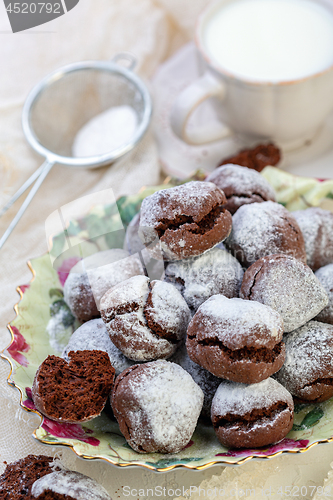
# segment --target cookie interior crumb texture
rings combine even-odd
[[[115,370],[111,365],[108,354],[102,351],[80,351],[69,353],[69,363],[56,356],[48,356],[37,370],[34,381],[32,391],[33,398],[36,408],[44,415],[54,420],[71,423],[88,421],[100,414],[104,407],[113,385]]]

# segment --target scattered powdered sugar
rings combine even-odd
[[[239,298],[228,299],[222,295],[214,295],[201,305],[192,320],[190,324],[195,323],[197,332],[196,336],[199,341],[208,338],[215,337],[230,349],[239,349],[246,346],[274,348],[275,344],[282,340],[283,332],[283,321],[279,313],[268,307],[258,302],[243,300]]]
[[[333,215],[330,211],[324,210],[318,207],[312,207],[307,209],[293,212],[293,214],[304,236],[307,259],[307,264],[314,270],[333,262]]]
[[[219,386],[213,399],[212,406],[212,413],[222,416],[229,413],[239,416],[245,415],[255,409],[259,409],[263,408],[267,409],[276,403],[283,401],[287,402],[290,407],[293,408],[293,400],[291,394],[278,382],[271,378],[265,380],[254,384],[245,384],[228,381],[223,381]]]
[[[44,492],[48,490],[61,495],[66,495],[76,500],[111,500],[111,498],[104,487],[103,487],[93,479],[78,472],[61,470],[46,475],[34,482],[31,489],[31,493],[33,497],[38,497]]]
[[[270,201],[265,202],[249,204],[241,206],[233,216],[233,224],[231,232],[225,242],[227,247],[234,250],[240,261],[250,264],[267,255],[281,253],[281,234],[285,231],[283,227],[289,222],[293,220],[292,216],[281,204]],[[296,232],[291,233],[294,241],[295,252],[300,242],[297,237],[297,224],[295,223]]]
[[[173,284],[182,294],[192,312],[195,312],[201,304],[214,294],[222,294],[229,298],[237,297],[239,292],[244,272],[239,262],[230,253],[220,248],[216,247],[197,257],[169,263],[166,268],[164,280]]]
[[[302,394],[306,395],[306,384],[312,384],[316,379],[333,377],[333,326],[316,321],[310,321],[310,322],[285,336],[284,339],[286,347],[286,359],[284,365],[275,376],[290,392],[297,395]]]
[[[284,322],[284,331],[288,332],[292,331],[301,326],[316,316],[328,303],[328,298],[324,289],[317,278],[308,266],[298,260],[288,256],[280,256],[282,255],[263,258],[262,270],[259,270],[254,278],[249,298],[253,301],[257,301],[269,306],[280,313]],[[243,280],[246,281],[246,272]]]
[[[72,335],[62,354],[62,358],[69,362],[70,360],[68,353],[72,351],[95,350],[100,350],[108,353],[111,364],[115,369],[116,375],[117,375],[134,363],[132,361],[125,357],[119,349],[112,342],[102,319],[98,318],[89,321],[80,326]]]
[[[246,167],[230,164],[220,166],[216,169],[208,176],[207,181],[212,182],[225,192],[227,198],[232,195],[246,196],[250,196],[254,194],[258,194],[268,199],[275,201],[276,198],[274,189],[272,187],[265,178],[256,171]]]
[[[316,318],[318,321],[322,321],[328,323],[333,324],[333,264],[329,264],[323,267],[322,267],[315,272],[315,275],[319,280],[326,292],[328,296],[329,301],[327,306],[322,310]]]
[[[131,437],[136,444],[144,442],[148,435],[152,437],[158,448],[169,448],[175,452],[183,448],[191,438],[201,411],[204,396],[202,391],[189,374],[177,364],[161,360],[145,364],[145,369],[136,377],[134,372],[132,377],[127,380],[137,403],[137,408],[128,412],[129,419],[132,423]]]
[[[125,105],[112,107],[94,117],[83,126],[78,132],[73,142],[72,153],[74,157],[87,157],[109,153],[128,143],[134,135],[138,124],[138,117],[136,112],[131,106]]]
[[[161,219],[167,219],[172,220],[181,215],[185,215],[192,216],[194,221],[200,221],[203,216],[209,213],[212,208],[216,205],[218,200],[222,203],[224,196],[214,183],[208,182],[196,181],[192,181],[185,184],[159,191],[144,199],[141,208],[140,224],[143,230],[146,227],[153,227],[157,225]]]

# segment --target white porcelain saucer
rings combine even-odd
[[[165,173],[182,178],[188,177],[196,169],[211,171],[218,165],[219,161],[234,154],[248,145],[240,142],[234,135],[223,140],[202,146],[189,146],[178,139],[171,130],[169,122],[170,110],[177,95],[200,75],[199,65],[195,45],[191,42],[183,47],[160,67],[152,79],[152,88],[155,110],[153,122],[155,135],[158,143],[160,159]],[[279,165],[279,167],[297,175],[321,178],[333,178],[333,113],[331,113],[314,139],[300,149],[283,153],[283,159]],[[203,123],[216,121],[214,110],[211,102],[207,101],[200,106],[191,119],[189,126],[195,127]]]

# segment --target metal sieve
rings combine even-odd
[[[0,240],[1,248],[26,210],[42,183],[53,166],[58,163],[73,168],[96,168],[111,164],[134,148],[143,137],[150,122],[152,111],[152,101],[146,85],[133,71],[136,64],[135,58],[130,53],[119,53],[110,61],[90,61],[71,64],[57,70],[47,76],[34,87],[28,96],[24,105],[22,115],[22,124],[24,133],[28,142],[36,152],[45,157],[45,161],[20,188],[0,211],[0,216],[4,214],[21,195],[35,182],[27,197]],[[84,157],[73,157],[72,152],[72,145],[77,134],[89,120],[113,107],[121,105],[132,106],[137,116],[137,126],[133,135],[128,142],[104,154]],[[125,61],[127,67],[119,63]]]

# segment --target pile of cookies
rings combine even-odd
[[[196,181],[159,191],[143,200],[140,213],[128,228],[125,249],[115,249],[98,253],[79,262],[70,273],[64,287],[64,297],[72,312],[83,324],[74,333],[61,357],[49,356],[37,371],[32,392],[36,408],[51,419],[68,422],[83,422],[99,414],[106,403],[110,393],[112,410],[129,445],[138,452],[177,453],[189,443],[199,418],[213,426],[220,442],[227,447],[260,447],[279,442],[292,429],[294,402],[321,402],[333,397],[333,214],[318,207],[292,213],[276,202],[274,191],[259,172],[232,164],[219,167],[204,182]]]

